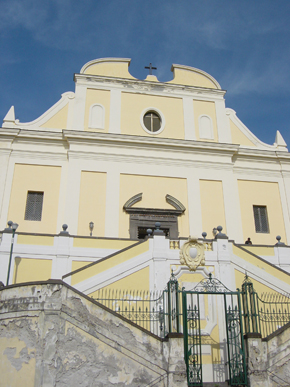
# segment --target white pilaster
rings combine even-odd
[[[110,96],[110,112],[109,129],[109,133],[113,133],[120,134],[121,132],[121,90],[115,89],[111,89]]]
[[[0,281],[1,281],[6,285],[7,276],[9,259],[11,246],[12,238],[12,233],[6,233],[6,232],[2,234],[2,240],[0,246]],[[11,270],[10,271],[10,278],[14,278],[11,275]],[[11,262],[11,268],[13,266]],[[11,284],[11,280],[9,283]]]
[[[283,182],[279,181],[279,189],[280,193],[282,210],[283,214],[285,229],[286,236],[287,240],[285,241],[281,241],[289,245],[290,243],[290,179],[289,172],[286,173],[282,172]]]
[[[155,235],[153,238],[153,249],[152,254],[153,264],[154,286],[151,290],[155,290],[164,289],[169,279],[170,272],[169,267],[169,263],[166,262],[167,260],[169,249],[169,240],[165,238],[165,234],[164,236]]]
[[[6,226],[8,221],[12,219],[8,219],[7,220],[9,207],[11,192],[13,179],[14,169],[14,165],[15,165],[14,161],[10,156],[8,163],[6,178],[6,183],[4,186],[2,205],[1,213],[0,226],[0,230],[3,230]],[[18,223],[19,223],[19,219],[13,219],[11,220]]]
[[[7,178],[8,168],[9,158],[11,153],[11,149],[7,150],[2,149],[1,151],[0,162],[0,209],[1,209],[0,213],[2,216],[3,201],[4,195],[5,183]],[[0,229],[4,228],[4,224],[1,223]],[[6,222],[6,217],[5,220]]]
[[[66,224],[65,217],[66,202],[67,192],[67,188],[68,168],[68,162],[67,162],[62,165],[61,174],[60,186],[59,195],[58,211],[57,216],[57,227],[56,231],[57,233],[61,231],[62,230],[62,226],[65,222]]]
[[[84,85],[76,84],[75,94],[74,107],[74,119],[72,125],[72,129],[77,130],[84,130],[84,121],[85,111],[86,95],[87,87]]]
[[[231,143],[231,135],[229,121],[228,117],[226,114],[225,106],[225,102],[224,99],[222,100],[216,100],[215,102],[216,110],[217,126],[218,134],[218,138],[219,142],[224,143]]]
[[[64,216],[62,222],[68,225],[68,232],[73,235],[77,235],[78,223],[79,204],[80,194],[81,172],[79,165],[79,159],[70,159],[68,166],[67,179],[67,188],[66,195]],[[61,219],[62,218],[58,217],[58,224]],[[60,228],[57,232],[61,232]]]
[[[196,140],[195,129],[194,119],[193,100],[191,97],[184,97],[183,100],[183,104],[184,124],[185,136],[185,140]]]
[[[225,214],[227,233],[229,238],[234,240],[237,243],[243,243],[243,237],[242,222],[240,208],[238,187],[237,180],[233,174],[230,172],[222,179],[223,185],[223,190],[224,202]]]
[[[202,231],[203,233],[202,226],[202,217],[201,206],[200,189],[199,178],[196,176],[189,176],[187,181],[188,197],[188,207],[189,227],[190,235],[193,236],[201,237]]]
[[[120,175],[119,171],[112,170],[107,173],[106,190],[106,205],[105,228],[105,237],[119,237],[119,217],[120,195]]]
[[[281,246],[278,246],[274,248],[276,258],[277,256],[278,258],[278,264],[280,268],[290,273],[290,252],[289,248]]]
[[[72,238],[68,236],[64,236],[60,235],[60,236],[55,237],[56,250],[56,254],[53,258],[52,267],[51,278],[54,279],[62,279],[62,276],[67,273],[71,271],[71,262],[70,258],[71,252],[71,247],[73,243],[73,238]]]

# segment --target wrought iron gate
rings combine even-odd
[[[247,386],[247,380],[244,343],[243,335],[240,290],[233,292],[228,289],[218,280],[213,279],[210,273],[209,279],[204,279],[191,291],[182,290],[183,324],[185,361],[187,366],[187,371],[188,387],[203,386],[202,363],[202,341],[200,297],[203,295],[218,295],[223,298],[223,302],[225,314],[225,324],[227,347],[227,359],[229,383],[232,386]]]

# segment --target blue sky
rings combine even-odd
[[[240,0],[159,0],[40,0],[0,0],[0,119],[4,117],[11,105],[15,106],[16,118],[23,122],[34,120],[59,99],[63,92],[74,91],[73,74],[79,72],[84,63],[96,58],[109,57],[121,57],[132,58],[130,69],[132,75],[140,79],[146,78],[147,72],[143,67],[152,62],[158,69],[155,73],[160,81],[172,80],[171,63],[182,64],[202,69],[215,77],[226,91],[226,106],[235,110],[238,116],[251,131],[263,141],[270,144],[274,143],[276,130],[280,130],[286,142],[290,145],[289,117],[290,113],[290,0]]]

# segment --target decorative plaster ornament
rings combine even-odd
[[[198,239],[190,236],[187,242],[183,245],[181,250],[180,251],[180,261],[182,265],[187,265],[191,271],[195,271],[200,265],[205,265],[205,253],[204,255],[205,248],[202,242],[198,241]]]

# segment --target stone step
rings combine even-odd
[[[229,387],[229,385],[227,381],[223,382],[205,382],[203,383],[203,387]]]

